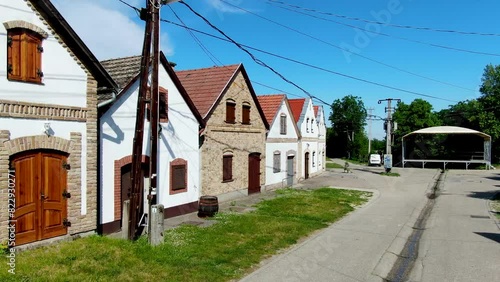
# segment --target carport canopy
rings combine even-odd
[[[422,162],[422,168],[424,168],[427,162],[442,162],[445,170],[446,168],[446,164],[450,162],[457,163],[465,163],[467,169],[470,163],[476,163],[485,164],[487,169],[489,169],[491,165],[491,136],[485,133],[475,130],[467,128],[462,127],[450,126],[436,126],[417,130],[407,134],[402,137],[402,162],[403,168],[407,162]],[[484,139],[484,146],[483,157],[482,159],[458,160],[435,160],[413,159],[405,159],[405,138],[411,135],[415,135],[418,134],[451,134],[455,135],[464,134],[470,134],[479,136]]]

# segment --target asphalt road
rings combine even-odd
[[[500,172],[496,170],[488,171],[466,171],[450,170],[447,174],[427,223],[420,242],[419,256],[410,277],[411,281],[500,281],[500,225],[494,215],[489,212],[489,200],[496,192],[500,191]]]
[[[421,169],[392,169],[402,177],[390,177],[378,175],[384,168],[351,165],[353,173],[344,173],[340,170],[329,171],[301,183],[298,188],[325,186],[366,190],[374,193],[372,199],[369,203],[327,228],[318,232],[290,249],[261,263],[260,267],[241,281],[386,281],[390,273],[415,230],[416,222],[429,201],[428,196],[440,174],[439,170]],[[411,281],[500,281],[500,259],[499,228],[488,212],[487,199],[498,189],[499,172],[491,171],[450,171],[445,176],[440,193],[434,202],[417,246],[418,256],[406,280]]]

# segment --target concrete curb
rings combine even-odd
[[[374,269],[373,268],[372,274],[384,280],[388,277],[391,270],[404,248],[407,241],[413,232],[413,228],[415,225],[422,211],[427,204],[428,198],[424,197],[414,209],[409,219],[402,227]],[[425,194],[427,197],[432,190],[434,185],[427,188]],[[434,175],[433,179],[437,181],[440,173],[442,172],[439,171]]]

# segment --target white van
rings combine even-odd
[[[370,166],[375,165],[380,166],[381,164],[381,158],[379,154],[370,154],[369,158],[369,162],[368,163]]]

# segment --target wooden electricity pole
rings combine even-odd
[[[142,53],[140,75],[140,86],[138,96],[138,102],[137,106],[135,130],[133,142],[132,163],[131,184],[129,221],[128,225],[129,231],[128,238],[133,241],[136,238],[138,225],[138,221],[141,215],[143,203],[142,198],[143,194],[144,182],[142,174],[142,157],[144,130],[145,108],[145,98],[148,87],[148,77],[150,65],[151,32],[152,30],[151,17],[153,5],[151,5],[150,1],[146,0],[146,9],[141,10],[141,19],[146,21],[145,32]]]
[[[156,196],[155,198],[157,183],[157,168],[158,150],[159,128],[159,78],[158,80],[159,72],[159,34],[160,36],[159,30],[160,26],[159,21],[160,4],[156,2],[153,6],[152,18],[153,28],[153,47],[152,72],[151,79],[152,83],[151,90],[151,115],[150,119],[151,123],[150,137],[151,147],[151,151],[149,173],[150,185],[148,193],[148,234],[151,234],[151,221],[152,213],[151,206],[156,204]]]

